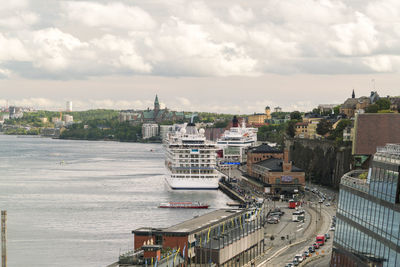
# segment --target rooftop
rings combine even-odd
[[[270,158],[259,162],[254,165],[256,165],[261,166],[267,168],[272,172],[282,172],[283,170],[283,166],[282,168],[283,162],[283,160],[281,159]],[[292,164],[292,168],[291,172],[303,172],[303,170],[293,165]]]
[[[362,155],[371,155],[375,153],[377,147],[382,147],[389,143],[400,143],[400,114],[396,113],[376,114],[359,114],[356,119],[355,126],[355,139],[353,145],[353,154]]]
[[[341,179],[341,184],[367,193],[369,192],[369,183],[368,185],[367,178],[368,170],[353,170],[343,175]]]
[[[231,209],[219,209],[203,215],[199,216],[193,218],[178,224],[171,226],[167,228],[158,228],[142,227],[131,232],[137,234],[141,232],[144,233],[153,232],[176,233],[182,233],[188,234],[194,232],[200,231],[204,229],[208,229],[211,226],[219,223],[225,220],[230,219],[230,217],[234,217],[241,213],[245,212],[245,210]]]
[[[262,145],[255,147],[250,150],[250,153],[283,153],[282,150],[280,150],[274,147],[272,147],[267,144],[262,144]]]

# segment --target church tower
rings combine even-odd
[[[355,98],[355,93],[353,88],[352,97],[353,98]]]
[[[160,109],[160,104],[159,103],[158,96],[156,95],[154,103],[154,111],[159,111]]]

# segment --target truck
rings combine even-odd
[[[300,202],[293,199],[290,199],[289,202],[289,209],[294,209],[302,204]]]
[[[320,245],[318,246],[320,246],[324,245],[325,241],[325,235],[317,235],[316,238],[316,243]]]

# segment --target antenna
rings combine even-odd
[[[373,90],[375,91],[375,79],[372,79],[371,82],[373,86]]]

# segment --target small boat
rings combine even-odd
[[[195,209],[206,209],[210,206],[208,204],[197,202],[168,202],[166,203],[160,203],[159,208],[178,208]]]

